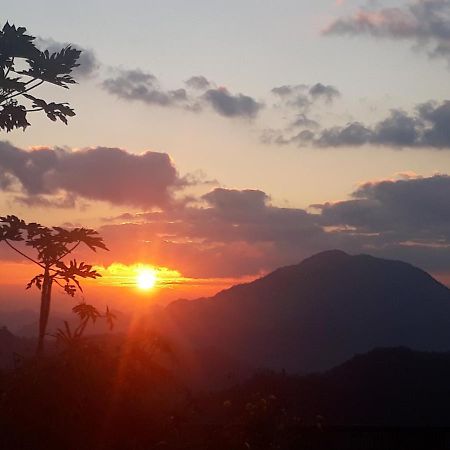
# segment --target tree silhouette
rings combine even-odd
[[[66,229],[59,227],[48,228],[37,223],[27,223],[13,215],[0,218],[0,242],[4,242],[8,246],[23,257],[40,267],[42,272],[35,276],[27,285],[28,290],[34,285],[41,291],[40,318],[39,323],[39,335],[37,353],[42,354],[44,347],[44,342],[50,310],[52,287],[54,283],[62,287],[67,294],[73,297],[78,289],[83,292],[78,278],[89,278],[94,279],[101,276],[91,265],[72,259],[66,264],[63,260],[73,253],[76,248],[83,244],[95,252],[97,248],[108,250],[103,241],[96,231],[84,228]],[[88,320],[102,316],[94,308],[84,303],[74,310],[84,324],[83,331],[87,324]],[[17,248],[20,243],[35,250],[36,256],[27,255],[24,249]],[[112,320],[108,309],[105,319]]]
[[[58,119],[67,125],[67,118],[75,115],[74,110],[66,103],[49,102],[33,96],[28,92],[45,83],[53,84],[67,89],[69,84],[77,83],[71,75],[72,70],[79,65],[77,61],[80,55],[81,51],[68,46],[57,52],[51,53],[47,50],[41,52],[34,44],[35,37],[26,34],[26,30],[23,26],[17,28],[7,22],[0,32],[0,129],[10,131],[16,128],[26,129],[30,124],[27,119],[27,113],[43,111],[50,120],[54,121]],[[28,107],[23,104],[24,99]]]

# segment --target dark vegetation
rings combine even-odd
[[[450,437],[444,429],[450,425],[448,406],[450,400],[450,354],[416,352],[406,349],[382,349],[358,356],[344,364],[322,374],[303,376],[295,376],[273,372],[260,372],[248,380],[229,389],[205,392],[191,390],[183,378],[183,368],[172,360],[171,350],[164,339],[150,333],[136,335],[121,343],[91,339],[74,347],[64,348],[52,356],[23,362],[12,372],[3,372],[0,377],[0,448],[11,449],[159,449],[281,449],[304,448],[426,448],[425,443],[432,444],[432,448],[447,448]]]

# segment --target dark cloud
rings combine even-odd
[[[55,208],[64,209],[75,208],[77,205],[77,199],[75,195],[66,193],[65,195],[61,196],[30,195],[19,195],[14,197],[14,201],[22,204],[30,208]]]
[[[285,134],[291,131],[294,126],[292,125],[286,130],[278,130],[268,129],[263,132],[260,139],[262,143],[267,144],[273,144],[282,146],[291,144],[293,145],[304,146],[313,141],[315,137],[315,133],[309,129],[305,129],[295,134]],[[307,120],[313,124],[308,126],[313,128],[317,128],[318,124],[316,122]]]
[[[231,94],[226,88],[219,88],[215,89],[210,89],[206,91],[203,97],[204,101],[212,106],[215,111],[219,114],[226,117],[232,117],[254,118],[264,106],[263,104],[258,102],[251,97],[243,94]]]
[[[333,101],[336,98],[340,96],[339,90],[333,86],[329,85],[324,85],[321,83],[317,83],[310,88],[309,91],[310,96],[314,99],[323,99],[329,103]]]
[[[167,91],[161,88],[157,79],[153,74],[137,70],[119,70],[115,77],[105,79],[102,83],[103,88],[109,93],[126,100],[135,101],[140,101],[151,105],[166,106],[180,106],[189,107],[189,100],[185,89],[180,89]]]
[[[319,100],[323,100],[328,103],[330,103],[341,95],[339,91],[336,87],[329,85],[325,85],[321,83],[317,83],[313,85],[300,84],[296,85],[283,85],[272,89],[271,92],[281,100],[283,105],[299,110],[301,112],[307,112],[312,105]]]
[[[324,224],[330,226],[342,226],[353,227],[353,234],[375,234],[384,245],[392,242],[398,244],[407,241],[438,246],[442,245],[450,248],[450,175],[436,175],[426,178],[422,177],[366,183],[360,186],[352,195],[353,199],[334,203],[320,204],[321,216]]]
[[[182,186],[184,182],[179,178],[176,170],[167,154],[148,151],[138,155],[116,148],[89,148],[78,151],[63,149],[42,148],[30,151],[19,149],[5,142],[0,142],[0,178],[5,176],[14,181],[24,193],[27,199],[21,198],[30,204],[38,202],[45,202],[43,195],[55,195],[64,190],[69,195],[91,200],[100,200],[119,205],[131,205],[149,208],[155,206],[164,207],[172,203],[172,190]],[[5,187],[12,190],[11,183]]]
[[[184,83],[190,88],[196,89],[199,90],[207,90],[211,85],[210,81],[206,78],[203,76],[194,76],[190,78]]]
[[[418,106],[412,115],[402,111],[396,110],[391,111],[391,115],[373,126],[367,126],[357,122],[350,123],[343,127],[335,127],[321,130],[314,138],[314,144],[325,147],[356,146],[361,146],[366,144],[386,146],[398,148],[411,147],[416,147],[442,149],[450,149],[450,105],[450,101],[445,101],[439,104],[430,102]]]
[[[36,45],[41,51],[47,50],[51,53],[57,52],[69,45],[78,50],[81,50],[81,54],[78,61],[79,65],[78,67],[74,68],[73,73],[75,79],[82,77],[89,77],[93,75],[97,72],[101,65],[93,50],[85,48],[76,44],[66,43],[61,43],[49,38],[38,38],[36,40]]]
[[[284,85],[271,89],[272,94],[278,98],[279,103],[274,106],[288,108],[291,115],[291,110],[295,110],[295,115],[293,118],[289,115],[289,121],[284,128],[276,129],[266,129],[262,134],[261,141],[266,144],[286,145],[291,144],[304,145],[315,137],[311,130],[317,130],[320,126],[318,121],[310,117],[310,113],[313,112],[315,107],[322,103],[330,104],[341,95],[338,89],[333,86],[320,83],[312,85],[301,84],[295,85]]]
[[[258,190],[237,190],[218,188],[203,196],[205,204],[200,207],[187,206],[169,211],[134,215],[124,214],[117,219],[121,222],[128,220],[128,224],[104,226],[101,231],[113,252],[129,255],[131,264],[133,255],[139,254],[141,258],[147,258],[156,264],[179,268],[186,276],[238,276],[257,273],[290,262],[297,262],[301,256],[306,256],[317,249],[325,249],[329,243],[321,226],[315,223],[315,219],[304,210],[298,209],[280,208],[272,205],[268,195]]]
[[[166,107],[180,107],[197,112],[209,105],[220,115],[231,118],[238,117],[254,118],[264,106],[251,97],[243,94],[232,94],[225,88],[212,88],[213,83],[209,82],[205,77],[201,76],[192,77],[185,82],[187,86],[203,92],[196,96],[182,88],[174,90],[164,90],[154,75],[140,70],[118,70],[116,76],[105,79],[102,84],[103,88],[111,94],[125,100],[143,102],[149,105],[156,105]]]
[[[351,16],[341,18],[333,22],[324,30],[324,34],[331,35],[369,35],[380,38],[386,38],[411,41],[415,44],[415,48],[425,48],[430,56],[446,58],[450,63],[450,0],[416,0],[401,7],[389,8],[369,8],[361,9]]]
[[[304,114],[298,114],[295,118],[290,125],[291,128],[313,129],[318,128],[320,124],[316,121],[309,118]]]

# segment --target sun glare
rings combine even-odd
[[[146,268],[144,269],[140,269],[136,277],[136,284],[139,289],[146,290],[152,289],[155,286],[157,279],[155,270]]]

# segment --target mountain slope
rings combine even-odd
[[[450,351],[450,290],[419,269],[403,262],[386,260],[364,255],[351,256],[343,252],[335,250],[318,254],[296,265],[282,268],[254,282],[233,287],[210,298],[175,302],[169,305],[156,320],[162,330],[184,343],[197,348],[205,346],[218,348],[254,366],[303,372],[325,369],[340,363],[358,353],[362,353],[377,347],[407,346],[419,350]]]

